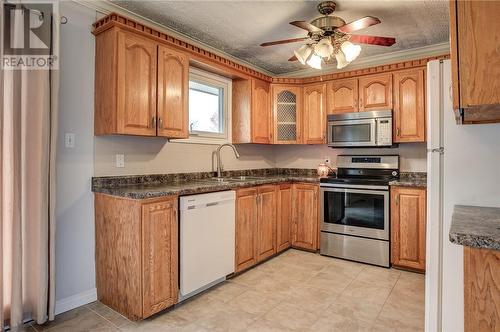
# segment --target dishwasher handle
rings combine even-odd
[[[211,203],[207,203],[206,206],[206,207],[215,206],[219,204],[219,202],[209,202]]]

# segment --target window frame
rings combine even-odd
[[[202,131],[195,131],[191,132],[189,122],[188,125],[189,138],[185,139],[178,139],[174,142],[202,144],[210,144],[217,145],[227,143],[231,143],[231,128],[232,98],[232,80],[228,78],[209,72],[196,68],[189,68],[189,81],[193,81],[215,87],[221,89],[222,93],[222,100],[220,100],[220,106],[222,106],[222,115],[219,116],[223,124],[223,133],[214,133]],[[189,105],[188,107],[188,120],[189,118]]]

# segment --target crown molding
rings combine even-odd
[[[297,71],[273,76],[277,78],[307,78],[339,73],[356,69],[371,67],[398,62],[401,62],[446,54],[450,54],[450,46],[449,42],[437,44],[416,48],[377,55],[363,58],[351,64],[347,67],[340,70],[335,68],[335,65],[331,65],[322,70],[316,70],[312,68],[308,68]]]
[[[115,13],[122,15],[135,21],[146,25],[156,30],[164,33],[174,38],[209,52],[238,64],[246,67],[271,77],[276,76],[275,74],[248,62],[235,57],[225,52],[223,52],[211,46],[189,36],[167,27],[156,22],[119,6],[107,0],[71,0],[74,2],[96,11],[104,15],[107,15],[111,13]]]

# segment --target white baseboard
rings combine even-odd
[[[61,299],[56,301],[55,310],[56,315],[76,308],[95,301],[97,300],[97,295],[96,288],[83,292],[79,293],[69,297]]]

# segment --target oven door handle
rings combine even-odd
[[[321,188],[321,193],[328,192],[332,192],[349,193],[370,194],[377,195],[388,196],[388,191],[374,190],[351,189],[349,188]]]

